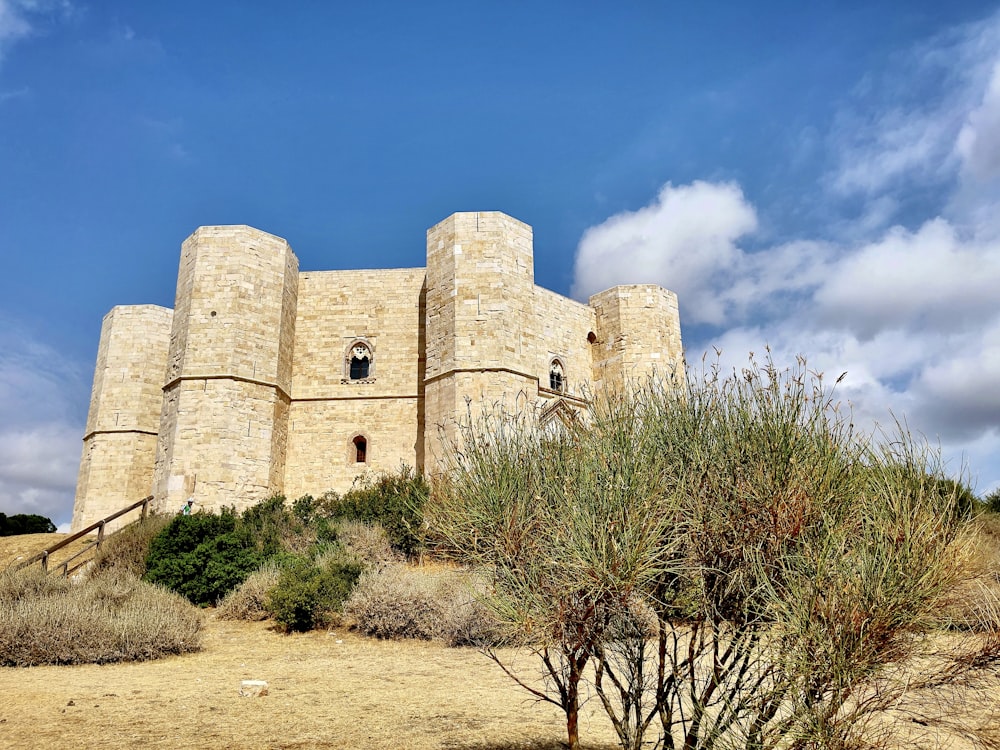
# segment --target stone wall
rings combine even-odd
[[[397,470],[403,464],[412,467],[422,466],[421,414],[418,406],[423,394],[423,301],[424,269],[396,269],[388,270],[305,272],[300,274],[289,437],[285,473],[285,493],[290,497],[321,493],[330,489],[344,493],[361,474]],[[363,342],[373,354],[368,378],[351,380],[348,363],[353,344]],[[365,460],[359,463],[353,439],[361,435],[366,441]]]
[[[285,240],[246,226],[200,227],[183,245],[162,410],[153,487],[158,509],[169,511],[180,507],[190,494],[210,508],[225,505],[247,506],[283,488],[298,280],[298,261]]]
[[[676,295],[654,285],[620,286],[593,296],[587,306],[534,285],[532,227],[500,212],[455,213],[427,231],[427,268],[299,272],[297,259],[285,240],[246,226],[200,227],[183,243],[174,312],[153,306],[116,308],[106,318],[101,340],[74,515],[75,528],[154,492],[158,509],[175,512],[191,494],[206,507],[247,506],[277,491],[290,497],[349,489],[359,476],[411,466],[433,475],[460,434],[459,426],[488,410],[543,409],[545,414],[584,410],[591,391],[620,388],[630,379],[681,372],[682,353]],[[367,356],[368,373],[352,377],[349,362],[356,346]],[[554,388],[549,371],[557,359],[563,372],[563,382]]]
[[[116,306],[105,317],[103,321],[74,506],[73,528],[78,530],[150,494],[153,465],[162,399],[161,387],[166,364],[173,311],[158,306]]]

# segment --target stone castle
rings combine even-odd
[[[347,489],[364,472],[398,470],[402,463],[431,474],[469,409],[501,402],[540,407],[542,420],[568,417],[585,406],[584,390],[614,387],[628,378],[667,372],[681,364],[682,350],[676,294],[654,285],[617,286],[579,303],[534,285],[532,229],[527,225],[498,211],[453,214],[427,232],[426,268],[303,272],[286,240],[246,226],[200,227],[183,243],[174,310],[152,305],[116,306],[104,317],[76,493],[73,524],[75,531],[151,493],[157,510],[176,511],[190,495],[206,508],[244,507],[278,492],[290,497]]]

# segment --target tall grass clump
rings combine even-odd
[[[127,575],[104,575],[76,584],[67,579],[33,569],[0,573],[0,665],[21,666],[139,661],[198,650],[200,646],[201,617],[199,612],[180,596]]]
[[[905,685],[897,669],[927,652],[964,568],[971,524],[962,485],[945,477],[936,454],[900,428],[889,434],[855,435],[850,418],[804,361],[781,370],[769,359],[724,378],[716,367],[678,379],[633,385],[593,399],[587,417],[563,429],[540,429],[530,416],[493,414],[467,426],[448,473],[426,509],[431,538],[439,550],[492,575],[486,601],[511,638],[536,651],[542,663],[549,690],[505,670],[538,697],[564,710],[570,748],[579,747],[578,713],[581,696],[590,685],[613,723],[623,748],[846,748],[874,742],[878,718],[897,704]],[[977,669],[996,657],[995,645],[984,641],[976,659],[967,652],[936,660],[945,672]]]
[[[93,562],[88,571],[89,576],[112,574],[124,574],[140,577],[146,572],[146,560],[152,540],[169,525],[172,519],[169,515],[153,514],[120,529],[105,539],[97,553]]]

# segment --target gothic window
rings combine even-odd
[[[551,390],[562,392],[565,390],[566,380],[563,366],[559,359],[553,359],[549,368],[549,386]]]
[[[356,381],[366,381],[374,378],[374,365],[372,347],[364,341],[355,341],[348,350],[345,360],[345,380]]]
[[[355,463],[367,463],[367,439],[362,435],[358,435],[353,440]]]

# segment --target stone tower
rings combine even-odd
[[[74,506],[73,529],[80,529],[150,494],[150,479],[153,470],[162,401],[162,386],[170,339],[172,311],[158,305],[114,307],[103,320]]]
[[[536,395],[538,381],[530,348],[523,336],[534,328],[534,285],[532,227],[500,212],[472,212],[454,214],[428,230],[427,239],[424,408],[425,465],[431,469],[441,457],[442,441],[454,440],[457,420],[465,418],[467,401],[476,408],[485,408],[504,400],[511,409],[519,393]]]
[[[677,295],[657,285],[625,285],[611,288],[590,297],[589,304],[595,311],[597,344],[593,349],[593,387],[597,390],[613,390],[621,388],[628,380],[640,380],[651,377],[684,379],[683,357]]]
[[[289,405],[298,281],[298,261],[285,240],[246,226],[200,227],[183,243],[168,358],[166,365],[153,484],[157,507],[168,512],[179,507],[193,493],[199,503],[216,508],[233,503],[242,508],[282,489]]]

